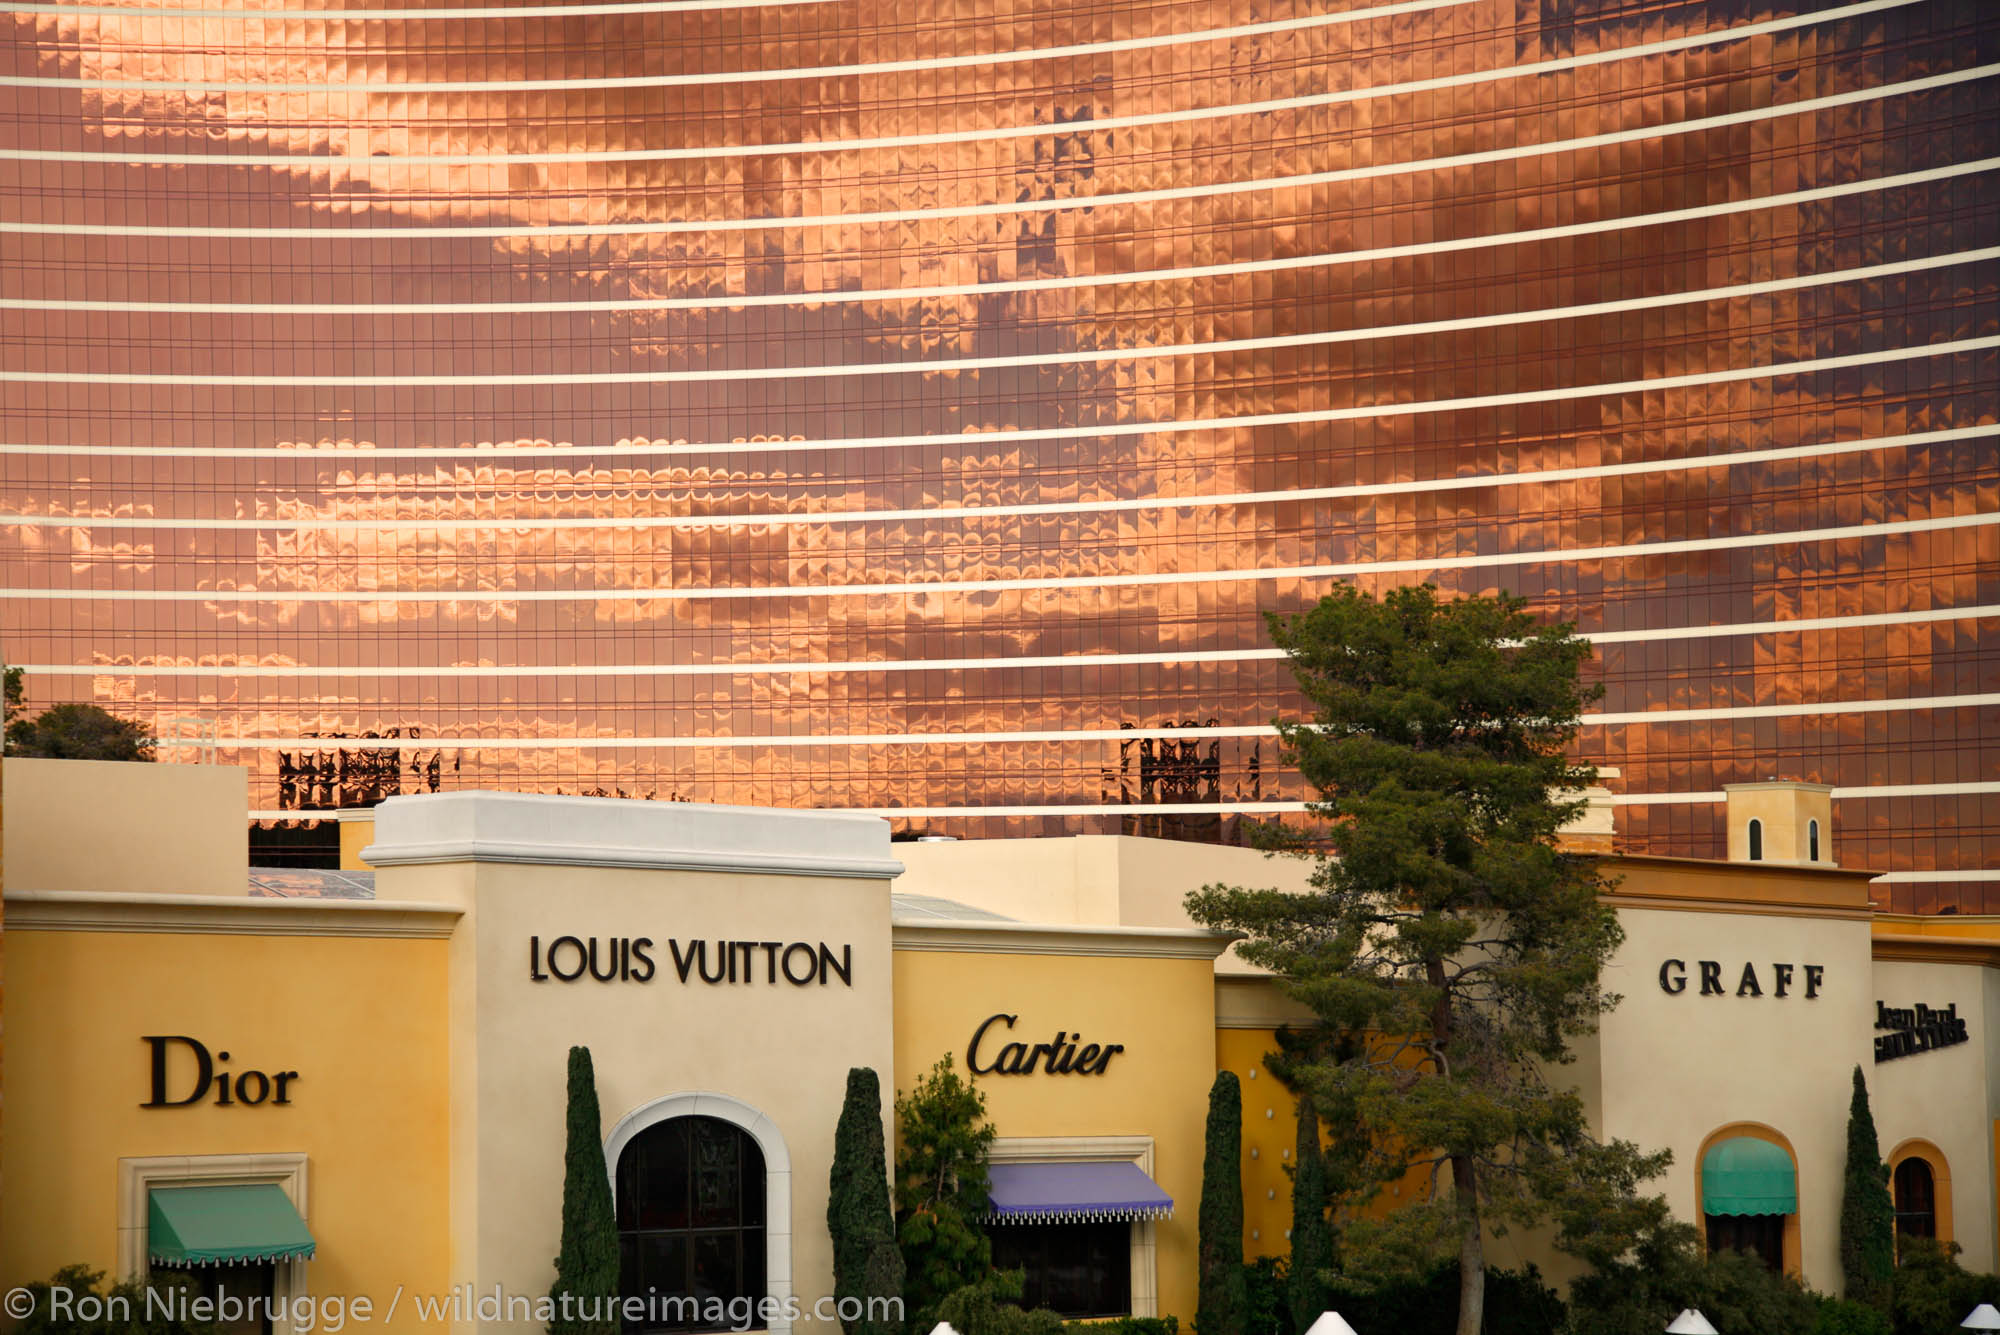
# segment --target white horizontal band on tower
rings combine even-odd
[[[624,736],[620,735],[498,736],[441,734],[416,738],[277,736],[236,736],[199,741],[200,745],[243,750],[341,749],[355,751],[426,751],[439,749],[546,750],[713,750],[893,746],[963,746],[1057,744],[1100,741],[1261,739],[1280,736],[1272,725],[1220,725],[922,732],[909,731],[864,733]],[[1680,724],[1698,722],[1952,710],[2000,705],[2000,692],[1968,695],[1664,710],[1580,716],[1584,727]]]
[[[486,315],[654,312],[744,308],[752,305],[819,304],[802,293],[751,300],[726,297],[520,302],[347,303],[251,303],[0,297],[0,309],[76,312],[367,317],[422,315]],[[1478,329],[1725,300],[1797,290],[1843,282],[1859,282],[2000,257],[2000,245],[1943,254],[1740,284],[1600,302],[1283,337],[1351,341]],[[979,359],[977,365],[1031,365],[1071,361],[1080,353],[1004,359]],[[1296,346],[1252,338],[1181,345],[1189,348],[1231,350],[1252,346]],[[1328,267],[1335,261],[1318,254],[1297,267]],[[1119,312],[1111,318],[1128,323],[1147,317],[1137,312]],[[917,294],[891,289],[887,298],[908,302]],[[1187,313],[1175,309],[1158,318],[1170,321]],[[896,336],[885,329],[874,336],[885,341]],[[956,363],[924,363],[957,367]]]
[[[45,222],[0,220],[0,233],[78,236],[124,236],[193,239],[277,239],[338,242],[411,239],[507,238],[534,240],[577,237],[674,235],[732,230],[825,227],[844,223],[907,220],[902,214],[857,214],[812,218],[769,217],[723,222],[621,222],[511,226],[238,226]],[[1988,157],[1927,169],[1655,213],[1621,216],[1570,224],[1335,253],[1325,257],[1327,263],[1361,263],[1553,240],[1735,215],[1939,181],[2000,168],[2000,158]],[[1061,290],[1119,281],[1145,282],[1236,273],[1271,272],[1318,265],[1319,256],[1106,275],[1087,274],[998,283],[902,289],[861,290],[865,299],[889,293],[947,296],[994,292]],[[832,301],[841,293],[797,294]]]
[[[1836,800],[1875,799],[1930,796],[1979,796],[2000,793],[2000,781],[1958,782],[1834,787],[1831,796]],[[1728,795],[1722,790],[1702,792],[1636,793],[1613,795],[1613,804],[1621,806],[1643,806],[1725,802]]]
[[[237,303],[3,298],[0,308],[203,313],[362,314],[493,313],[733,309],[772,306],[816,306],[1072,290],[1209,279],[1383,262],[1404,258],[1533,243],[1795,205],[1937,181],[2000,168],[2000,158],[1987,158],[1952,166],[1704,207],[1521,231],[1353,251],[1319,253],[1275,259],[1006,281],[905,288],[847,289],[636,300],[476,303]],[[0,223],[0,232],[62,235],[161,234],[91,225]],[[319,239],[403,234],[405,229],[318,229],[312,234]],[[213,229],[234,236],[277,236],[234,229]],[[677,279],[702,272],[674,270]]]
[[[1054,428],[1020,428],[809,440],[804,438],[603,447],[532,446],[461,449],[450,447],[408,448],[344,448],[222,447],[0,445],[0,453],[41,454],[103,453],[110,456],[282,458],[532,457],[552,460],[585,453],[613,457],[717,456],[939,446],[979,449],[1022,442],[1125,437],[1169,433],[1177,434],[1391,417],[1538,401],[1551,401],[1768,378],[1982,350],[2000,341],[1990,339],[1885,350],[1869,354],[1770,365],[1688,376],[1560,388],[1524,394],[1212,418],[1162,419]]]
[[[27,3],[22,0],[0,2],[0,12],[105,20],[214,19],[251,22],[292,20],[342,22],[563,17],[592,17],[782,7],[836,3],[842,0],[635,0],[631,3],[546,4],[515,6],[438,7],[411,9],[351,9],[331,8],[302,10],[151,7]]]
[[[449,604],[640,602],[964,594],[1040,590],[1104,591],[1119,588],[1346,578],[1368,575],[1655,557],[1701,551],[1721,551],[1799,543],[1875,539],[1913,534],[1964,530],[2000,524],[2000,511],[1915,520],[1878,522],[1795,531],[1461,556],[1444,554],[1422,558],[1257,569],[1131,573],[1109,572],[1083,575],[838,584],[550,589],[293,590],[289,591],[39,587],[0,589],[0,599],[60,602],[109,602]]]
[[[238,518],[99,515],[0,514],[0,524],[42,528],[210,531],[450,532],[686,529],[797,526],[1143,512],[1424,494],[1495,487],[1537,486],[1629,476],[1729,468],[1769,462],[1818,459],[2000,436],[2000,424],[1898,435],[1581,467],[1488,474],[1467,474],[1399,482],[1200,495],[1149,496],[1082,501],[843,511],[733,513],[615,517],[514,515],[489,519],[332,519],[315,516]],[[496,486],[468,503],[479,504],[511,494]],[[705,494],[711,488],[689,481],[671,489]]]
[[[1856,90],[1775,106],[1581,137],[1469,153],[1290,176],[1210,183],[1205,185],[921,209],[777,219],[743,219],[664,224],[658,230],[709,233],[773,226],[797,227],[1035,214],[1182,200],[1194,200],[1439,171],[1624,144],[1755,123],[1937,89],[1984,78],[2000,70],[2000,63],[1889,85]],[[126,154],[57,150],[3,149],[0,160],[68,161],[149,165],[291,165],[312,171],[332,159],[282,155],[265,162],[248,155]],[[515,162],[607,161],[595,154],[516,155],[505,160]],[[356,167],[389,160],[370,157]],[[643,153],[619,156],[643,161]]]
[[[2000,869],[1950,869],[1949,870],[1889,872],[1876,876],[1873,883],[1939,882],[1981,882],[2000,881]]]
[[[412,93],[558,91],[568,88],[616,89],[745,84],[950,70],[1075,58],[1300,32],[1462,6],[1475,0],[1402,0],[1386,5],[1203,30],[959,56],[927,57],[859,64],[580,80],[554,79],[497,81],[415,81],[385,84],[307,83],[89,78],[49,76],[0,76],[0,86],[11,86],[111,91],[251,92],[272,93]],[[355,54],[366,61],[372,54],[365,49]]]
[[[818,810],[858,812],[892,818],[906,819],[1044,817],[1084,818],[1113,815],[1191,815],[1276,814],[1309,810],[1306,801],[1263,801],[1207,802],[1140,804],[1012,804],[882,807],[814,807]],[[1926,796],[1981,796],[2000,793],[2000,782],[1983,782],[1833,787],[1832,799],[1849,801]],[[1614,806],[1720,804],[1727,800],[1724,791],[1615,795],[1611,799]],[[335,816],[335,808],[251,811],[252,820],[296,820]]]
[[[163,385],[242,387],[351,387],[498,386],[712,383],[852,378],[1061,365],[1087,365],[1251,351],[1336,345],[1383,336],[1375,332],[1344,330],[1199,343],[1120,347],[1054,354],[741,368],[508,374],[303,375],[115,372],[0,371],[0,381],[31,383]],[[1899,351],[1818,359],[1794,364],[1835,370],[1837,364],[1860,365],[1891,358]],[[1526,311],[1515,316],[1485,317],[1478,326],[1533,323],[1545,316]],[[1924,351],[1946,348],[1967,351],[1995,343],[1989,338],[1921,346]],[[1553,389],[1511,395],[1513,402],[1547,401],[1570,391]],[[1656,377],[1639,383],[1654,387],[1696,382],[1700,377]],[[1367,415],[1409,405],[1384,405],[1351,411]]]
[[[696,663],[524,665],[357,665],[122,663],[17,665],[29,676],[137,678],[229,677],[243,679],[389,679],[666,677],[828,675],[879,672],[984,671],[1035,669],[1095,669],[1135,665],[1183,667],[1282,660],[1285,652],[1275,648],[914,659],[861,660],[741,661]],[[1585,640],[1601,645],[1810,633],[2000,618],[2000,603],[1883,613],[1580,633]]]
[[[1099,133],[1313,109],[1364,101],[1442,91],[1565,72],[1621,61],[1685,51],[1905,6],[1918,0],[1864,0],[1833,10],[1796,15],[1602,51],[1436,77],[1291,97],[1081,120],[899,135],[641,150],[577,150],[600,155],[589,160],[633,160],[631,153],[644,153],[647,161],[698,161],[761,156],[861,151]],[[569,91],[658,85],[663,75],[639,79],[596,79],[368,85],[369,93],[485,93],[546,90],[543,86]],[[380,154],[372,153],[311,154],[314,162],[465,165],[524,161],[524,156],[507,154]],[[319,98],[338,86],[254,84],[259,93]],[[373,124],[347,122],[349,134],[372,132]],[[297,161],[295,157],[274,155],[266,163]],[[382,127],[383,131],[408,131],[407,124]],[[0,76],[0,87],[25,76]],[[503,134],[511,127],[504,123],[491,128]],[[108,81],[121,88],[131,86],[127,81]]]

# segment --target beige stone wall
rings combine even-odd
[[[1751,819],[1762,821],[1762,860],[1783,863],[1810,863],[1809,823],[1817,819],[1820,829],[1819,864],[1835,865],[1830,786],[1784,781],[1764,783],[1725,786],[1728,859],[1737,862],[1750,860],[1748,830]]]
[[[1940,1010],[1955,1003],[1971,1034],[1967,1043],[1864,1066],[1881,1151],[1886,1161],[1899,1144],[1915,1139],[1928,1140],[1942,1152],[1953,1185],[1950,1236],[1966,1250],[1961,1262],[1983,1272],[1997,1269],[1992,1186],[1995,1178],[1993,1123],[2000,1109],[1992,1100],[1996,1060],[1995,1033],[1988,1007],[2000,992],[2000,971],[1972,964],[1957,966],[1923,962],[1876,961],[1874,999],[1891,1008],[1911,1008],[1920,1003]]]
[[[774,1293],[810,1305],[831,1292],[831,1249],[825,1223],[833,1140],[850,1067],[873,1067],[882,1080],[886,1134],[893,1074],[890,896],[887,874],[806,874],[807,864],[867,860],[867,850],[816,850],[815,840],[864,820],[886,866],[887,822],[815,814],[495,794],[394,799],[377,809],[376,842],[370,849],[380,898],[458,903],[467,912],[452,942],[450,1024],[454,1096],[450,1125],[453,1279],[530,1295],[548,1291],[560,1237],[567,1051],[574,1044],[591,1049],[605,1135],[627,1115],[672,1096],[711,1091],[754,1109],[781,1135],[789,1160],[790,1216],[771,1220]],[[669,941],[802,942],[851,951],[851,985],[771,983],[766,952],[754,952],[754,979],[712,984],[678,975]],[[531,978],[531,940],[543,951],[558,938],[650,938],[651,981]],[[768,865],[727,867],[736,849]],[[789,858],[795,875],[767,869]]]
[[[1702,1216],[1695,1183],[1702,1146],[1712,1132],[1734,1123],[1758,1123],[1782,1135],[1796,1151],[1799,1180],[1799,1229],[1804,1279],[1823,1291],[1839,1289],[1838,1224],[1851,1070],[1871,1067],[1875,988],[1866,916],[1791,917],[1749,912],[1673,911],[1627,908],[1620,914],[1627,938],[1606,974],[1606,986],[1624,999],[1602,1026],[1593,1060],[1601,1073],[1602,1131],[1651,1149],[1670,1148],[1675,1160],[1660,1188],[1678,1218],[1699,1224]],[[1684,962],[1685,990],[1671,995],[1660,984],[1662,964],[1671,959]],[[1714,961],[1723,988],[1720,995],[1701,995],[1701,961]],[[1793,966],[1787,997],[1778,997],[1775,963]],[[1817,997],[1807,998],[1807,964],[1824,969]],[[1763,995],[1738,994],[1750,964]]]
[[[907,868],[894,887],[898,892],[936,896],[1032,923],[1179,928],[1194,926],[1183,905],[1187,893],[1213,883],[1299,892],[1308,888],[1309,861],[1268,856],[1254,849],[1125,836],[1077,836],[1049,838],[897,844],[896,852]],[[1219,974],[1255,974],[1230,951],[1216,963]]]
[[[247,769],[233,766],[8,758],[4,760],[8,808],[7,888],[18,891],[91,891],[158,894],[247,895]]]

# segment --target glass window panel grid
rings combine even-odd
[[[1005,6],[981,20],[834,4],[654,15],[401,22],[7,16],[0,71],[90,77],[379,82],[386,92],[89,95],[0,89],[0,145],[33,151],[213,153],[199,164],[14,161],[0,180],[0,214],[43,231],[0,234],[0,288],[29,302],[467,303],[465,313],[319,315],[70,309],[0,310],[0,363],[33,373],[253,376],[695,373],[671,385],[156,385],[0,382],[0,443],[55,453],[0,452],[0,514],[161,518],[158,527],[8,526],[0,629],[11,661],[93,669],[31,678],[31,703],[90,698],[156,723],[202,717],[233,742],[331,733],[304,747],[236,747],[262,811],[387,780],[343,751],[390,756],[398,784],[496,784],[796,805],[981,808],[1156,804],[1167,791],[1267,803],[1301,796],[1269,739],[1217,739],[1214,775],[1099,738],[809,747],[518,747],[507,739],[1067,732],[1201,720],[1246,727],[1299,707],[1279,664],[1129,662],[673,676],[597,668],[1256,651],[1262,610],[1304,605],[1327,581],[1220,574],[1337,563],[1412,562],[1357,577],[1370,590],[1429,576],[1453,591],[1514,590],[1592,633],[1920,614],[2000,605],[2000,525],[1949,526],[2000,512],[2000,350],[1928,351],[2000,335],[2000,266],[1989,260],[1688,304],[1675,294],[1948,256],[2000,243],[2000,172],[1956,169],[2000,152],[2000,80],[1985,78],[1712,128],[1444,167],[1420,160],[1678,123],[1946,75],[2000,58],[2000,13],[1952,0],[1590,66],[1307,108],[1104,130],[1094,122],[1407,82],[1610,50],[1749,21],[1746,13],[1610,3],[1536,22],[1499,1],[1267,36],[941,69],[649,89],[396,91],[414,82],[776,70],[1178,35],[1321,12],[1238,0]],[[1990,781],[2000,750],[1993,695],[2000,621],[1974,617],[1603,645],[1593,671],[1609,714],[1936,699],[1922,708],[1601,724],[1579,742],[1631,794],[1704,792],[1773,770],[1859,789]],[[2000,868],[2000,795],[1844,798],[1833,840],[1841,862],[1907,874]],[[704,148],[946,132],[973,141],[674,161],[479,166],[230,164],[223,155]],[[1192,584],[674,600],[509,600],[507,593],[1165,575],[1220,572]],[[898,827],[976,833],[1140,832],[1231,839],[1242,814],[912,816]],[[1092,351],[1361,330],[1638,299],[1647,308],[1329,344],[1088,362]],[[1717,812],[1697,802],[1619,808],[1620,839],[1634,851],[1720,855]],[[1043,355],[1054,362],[925,374],[724,380],[742,368]],[[2000,882],[1897,880],[1883,893],[1907,911],[2000,909]],[[467,589],[460,602],[344,604],[198,597],[240,590]],[[912,292],[1234,264],[1244,271],[1024,291]],[[935,211],[1180,188],[1199,196],[946,218]],[[1686,552],[1467,566],[1514,552],[1678,541]],[[484,305],[667,297],[723,303],[695,310],[558,312]],[[1392,163],[1391,174],[1223,194],[1223,183]],[[309,228],[311,236],[92,235],[79,227]],[[1811,456],[1648,473],[1634,465],[1798,446]],[[1916,532],[1702,547],[1704,541],[1900,523]],[[1845,355],[1866,366],[1729,381],[1741,367]],[[158,676],[135,665],[299,667],[302,676]],[[1738,209],[1786,193],[1942,170],[1936,179]],[[1438,479],[1585,469],[1570,479],[1423,491]],[[1536,241],[1509,234],[1677,211],[1675,219]],[[554,237],[536,228],[670,222],[707,230]],[[1679,376],[1711,382],[1538,399],[1539,391]],[[744,515],[708,528],[582,528],[577,523]],[[936,507],[1076,505],[1062,514],[924,515]],[[1840,443],[1971,428],[1976,436],[1831,452]],[[1390,409],[1348,420],[1213,425],[1255,415],[1345,412]],[[769,522],[836,510],[920,512],[852,523]],[[1289,259],[1401,246],[1406,255],[1280,268]],[[1403,405],[1508,393],[1527,400],[1404,413]],[[1075,126],[1013,140],[989,132],[1041,120]],[[104,601],[18,597],[45,588],[110,591]],[[1287,492],[1358,485],[1401,491],[1293,499]],[[398,729],[395,751],[333,745]],[[226,530],[242,516],[321,525]],[[1166,497],[1205,503],[1131,510],[1114,503]]]

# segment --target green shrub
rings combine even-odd
[[[1811,1335],[1893,1335],[1889,1317],[1876,1307],[1865,1303],[1840,1299],[1828,1299],[1821,1305]]]
[[[916,1081],[909,1094],[895,1100],[898,1123],[895,1194],[898,1240],[905,1266],[903,1285],[906,1321],[915,1335],[926,1335],[940,1318],[940,1304],[945,1296],[979,1281],[992,1271],[991,1244],[981,1224],[990,1206],[987,1152],[997,1132],[985,1119],[984,1094],[956,1073],[949,1054]]]
[[[1070,1335],[1178,1335],[1179,1323],[1176,1317],[1170,1315],[1163,1317],[1123,1317],[1106,1320],[1068,1322],[1065,1327]]]
[[[1583,1276],[1572,1285],[1570,1297],[1571,1335],[1657,1335],[1682,1308],[1698,1308],[1719,1331],[1760,1335],[1813,1335],[1820,1302],[1793,1279],[1770,1271],[1759,1259],[1736,1251],[1705,1258],[1696,1230],[1686,1224],[1672,1221],[1645,1234],[1632,1254]]]
[[[1900,1241],[1899,1265],[1893,1280],[1890,1312],[1894,1335],[1937,1335],[1941,1332],[1957,1332],[1959,1322],[1980,1302],[2000,1303],[2000,1276],[1967,1272],[1956,1262],[1959,1246],[1903,1236]]]
[[[1294,1335],[1293,1317],[1288,1298],[1289,1259],[1264,1254],[1244,1266],[1246,1297],[1246,1335]]]
[[[213,1324],[169,1319],[186,1311],[185,1301],[198,1292],[191,1281],[155,1275],[149,1282],[127,1281],[100,1292],[103,1273],[81,1265],[64,1266],[49,1280],[23,1286],[32,1298],[32,1307],[14,1328],[16,1335],[208,1335],[216,1329]],[[147,1306],[147,1289],[160,1293],[179,1289],[177,1296]],[[56,1291],[64,1290],[65,1311],[59,1313],[51,1298]]]
[[[1357,1331],[1369,1335],[1377,1331],[1423,1335],[1456,1329],[1460,1296],[1459,1264],[1452,1260],[1433,1269],[1422,1277],[1369,1285],[1347,1276],[1329,1287],[1329,1310],[1336,1311]],[[1557,1293],[1543,1284],[1538,1269],[1531,1264],[1523,1271],[1487,1269],[1483,1335],[1549,1335],[1562,1330],[1566,1307]],[[1645,1335],[1659,1335],[1657,1326]]]
[[[1016,1270],[992,1272],[977,1282],[960,1287],[943,1298],[937,1308],[937,1319],[947,1322],[960,1335],[1066,1335],[1064,1319],[1049,1309],[1024,1309],[1018,1305],[1024,1288],[1024,1272]]]

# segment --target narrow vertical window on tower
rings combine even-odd
[[[1763,829],[1761,820],[1752,818],[1748,824],[1748,859],[1752,861],[1763,861]]]
[[[1820,826],[1818,820],[1811,820],[1808,827],[1808,861],[1816,863],[1820,860]]]

